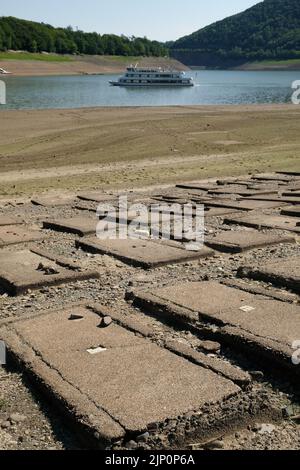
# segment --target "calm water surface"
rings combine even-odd
[[[97,106],[156,106],[179,105],[253,104],[258,103],[286,103],[291,101],[292,90],[291,85],[294,80],[300,80],[300,72],[282,71],[263,72],[245,71],[194,71],[190,73],[194,78],[197,85],[193,88],[122,88],[109,86],[109,80],[116,79],[117,75],[89,76],[26,77],[0,76],[0,79],[5,81],[7,86],[7,105],[1,105],[0,110],[4,109],[71,108]]]

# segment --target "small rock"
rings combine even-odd
[[[250,371],[250,375],[251,375],[253,379],[258,380],[263,379],[264,377],[264,373],[261,371]]]
[[[18,413],[14,413],[10,415],[9,419],[11,423],[21,423],[25,421],[27,419],[26,416]]]
[[[224,449],[224,445],[223,441],[217,440],[215,441],[214,441],[210,443],[205,446],[204,445],[205,449],[213,450],[216,449]]]
[[[11,425],[12,424],[8,421],[5,421],[1,423],[1,428],[4,429],[8,429]]]
[[[146,442],[150,436],[149,432],[146,432],[137,437],[137,441],[140,442]]]
[[[99,325],[100,328],[106,328],[110,326],[113,322],[112,318],[109,316],[105,316],[101,321]]]
[[[127,449],[132,450],[137,449],[138,445],[135,441],[132,440],[128,442],[125,446]]]

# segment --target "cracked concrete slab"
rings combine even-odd
[[[115,239],[101,240],[96,237],[90,238],[91,237],[80,240],[76,240],[76,247],[92,253],[97,253],[112,256],[128,264],[145,268],[150,269],[166,265],[175,264],[206,258],[213,255],[214,251],[206,247],[204,247],[198,251],[188,251],[185,246],[175,242],[147,240],[138,239],[134,240],[129,239],[123,240]]]
[[[262,281],[269,282],[281,287],[285,287],[294,291],[300,295],[300,255],[286,260],[278,260],[275,262],[269,263],[264,266],[256,267],[244,266],[239,269],[238,274],[239,276]]]
[[[229,217],[224,219],[224,224],[231,225],[241,225],[247,227],[252,227],[258,229],[266,228],[284,230],[293,232],[300,233],[300,229],[297,225],[297,221],[296,218],[279,215],[269,215],[257,213],[255,214],[248,214],[247,216],[237,217]]]
[[[285,243],[295,243],[295,238],[291,236],[278,235],[270,232],[266,233],[263,233],[256,230],[248,229],[250,230],[224,232],[218,234],[214,237],[205,239],[205,244],[212,248],[223,252],[236,253],[247,251],[252,249]]]
[[[188,413],[202,418],[208,431],[205,413],[200,411],[206,406],[214,406],[223,412],[217,418],[211,412],[209,427],[213,429],[219,426],[230,426],[234,413],[234,402],[238,400],[242,390],[236,384],[199,364],[194,363],[158,345],[126,328],[126,319],[122,325],[113,322],[108,328],[99,328],[100,319],[107,314],[104,307],[73,306],[62,310],[54,311],[21,319],[1,325],[0,334],[8,348],[29,373],[37,380],[44,391],[60,404],[60,409],[70,416],[82,432],[88,433],[99,446],[108,446],[117,440],[125,441],[130,439],[132,435],[146,431],[173,418],[183,417]],[[224,407],[229,400],[233,401],[227,412]],[[195,434],[201,429],[201,421],[194,430]],[[240,411],[239,420],[243,419],[244,412]]]
[[[240,347],[248,354],[252,351],[260,357],[276,363],[299,374],[299,370],[292,364],[293,343],[300,339],[300,306],[249,293],[214,282],[195,282],[193,283],[182,283],[169,287],[147,291],[135,291],[130,295],[135,305],[141,308],[146,312],[150,312],[163,316],[168,316],[184,323],[190,323],[197,326],[197,322],[202,321],[209,325],[214,326],[215,337],[227,341],[231,347],[236,348]]]
[[[48,252],[34,249],[11,252],[2,250],[0,253],[0,287],[12,295],[21,295],[29,290],[39,289],[45,286],[57,285],[74,282],[87,279],[99,277],[99,273],[82,269],[71,260],[67,260],[59,257],[55,257]]]
[[[56,231],[68,233],[72,233],[81,236],[89,235],[95,233],[96,233],[97,223],[98,225],[99,220],[95,218],[82,217],[78,216],[80,217],[75,217],[63,219],[47,220],[43,221],[43,229],[50,229]]]
[[[0,226],[0,248],[6,247],[6,246],[24,243],[37,241],[45,238],[45,234],[38,230],[33,230],[25,228],[19,225],[8,225],[6,226]]]
[[[57,207],[69,205],[73,204],[75,200],[75,196],[62,196],[57,195],[53,196],[42,196],[31,199],[31,203],[34,205],[46,207]]]

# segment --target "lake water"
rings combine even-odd
[[[188,73],[194,77],[196,86],[192,88],[127,88],[111,87],[108,82],[118,76],[114,75],[35,77],[26,77],[0,76],[1,80],[5,81],[7,86],[7,105],[1,105],[0,109],[53,108],[70,108],[100,106],[156,106],[179,105],[212,105],[235,104],[276,103],[287,103],[291,101],[292,90],[291,85],[294,80],[300,80],[300,72],[282,71],[263,72],[251,71],[208,71],[198,70]]]

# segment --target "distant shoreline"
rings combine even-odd
[[[123,73],[125,68],[132,63],[137,63],[141,66],[148,67],[154,67],[173,68],[177,70],[190,70],[186,66],[174,59],[166,57],[137,57],[115,56],[62,56],[22,53],[8,53],[0,54],[0,67],[12,73],[12,76],[48,76],[71,75],[94,75],[117,74]],[[0,75],[2,77],[7,75]]]

